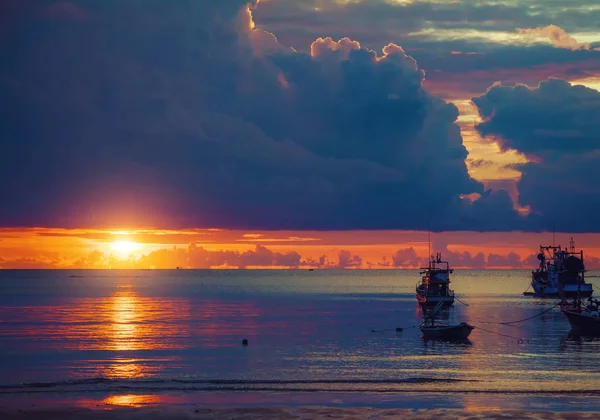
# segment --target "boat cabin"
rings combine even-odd
[[[537,257],[540,262],[539,267],[531,273],[539,283],[553,283],[557,281],[564,286],[568,284],[575,285],[584,281],[584,277],[585,267],[583,261],[583,250],[575,250],[574,242],[571,237],[570,245],[568,249],[563,248],[560,246],[540,246],[540,252]]]
[[[449,267],[449,263],[441,259],[441,255],[439,252],[436,256],[431,258],[428,267],[421,267],[421,284],[418,285],[416,290],[418,302],[430,304],[435,304],[443,299],[449,306],[454,302],[454,292],[449,288],[450,280],[450,274],[454,271]]]

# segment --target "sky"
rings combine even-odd
[[[298,267],[381,268],[418,266],[427,254],[427,228],[434,232],[434,248],[451,256],[453,265],[469,267],[529,268],[540,243],[551,242],[553,229],[564,246],[572,235],[591,257],[600,257],[600,220],[596,215],[600,197],[600,5],[591,1],[324,0],[94,1],[5,0],[0,6],[0,198],[0,268]]]

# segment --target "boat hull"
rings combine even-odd
[[[425,306],[435,306],[442,301],[443,306],[452,306],[454,303],[454,296],[424,296],[417,294],[417,299],[420,305]]]
[[[473,326],[465,323],[460,323],[462,324],[447,326],[437,326],[429,327],[421,326],[421,331],[423,335],[423,339],[428,340],[457,341],[466,340],[469,336],[474,328]]]
[[[443,306],[449,306],[453,305],[454,301],[454,296],[426,296],[416,293],[416,297],[420,305],[425,306],[436,306],[439,302],[443,302]]]
[[[561,293],[560,293],[558,288],[554,287],[543,287],[535,283],[531,283],[534,290],[533,296],[538,297],[557,298],[561,297]],[[579,292],[579,296],[584,299],[593,295],[593,288],[591,284],[583,284]],[[567,298],[574,298],[578,296],[577,286],[572,287],[566,286],[568,287],[563,288],[562,295]],[[524,292],[524,295],[531,295],[530,293]]]
[[[575,310],[571,310],[567,309],[562,311],[568,319],[572,329],[576,334],[587,336],[600,336],[600,318],[597,316],[593,316],[585,315]]]

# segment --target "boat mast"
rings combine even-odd
[[[581,272],[582,273],[577,273],[577,285],[576,306],[579,307],[581,306],[581,298],[580,294],[581,288],[581,281],[584,274]],[[570,250],[569,250],[571,254],[575,254],[575,243],[573,239],[573,237],[571,237],[569,244]],[[580,254],[581,256],[581,262],[583,265],[583,249]]]
[[[569,243],[570,252],[573,253],[575,252],[575,243],[572,236]]]
[[[430,262],[430,267],[431,265],[431,241],[430,237],[431,235],[429,230],[428,233],[428,258]]]
[[[431,268],[431,262],[432,258],[431,251],[431,238],[430,223],[429,216],[427,221],[428,239],[428,254],[429,268]]]

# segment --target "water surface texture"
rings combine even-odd
[[[108,271],[0,271],[0,391],[5,395],[26,392],[119,391],[138,393],[248,390],[254,392],[337,392],[350,394],[410,392],[463,393],[542,393],[594,395],[600,383],[600,341],[570,337],[568,321],[555,306],[556,301],[523,297],[530,275],[528,271],[456,271],[451,283],[460,301],[442,315],[451,321],[472,323],[477,327],[465,343],[424,342],[417,327],[423,316],[413,294],[419,271],[235,271],[231,270]],[[493,323],[525,319],[545,311],[542,315],[515,325],[499,325]],[[250,345],[241,346],[245,337]]]

